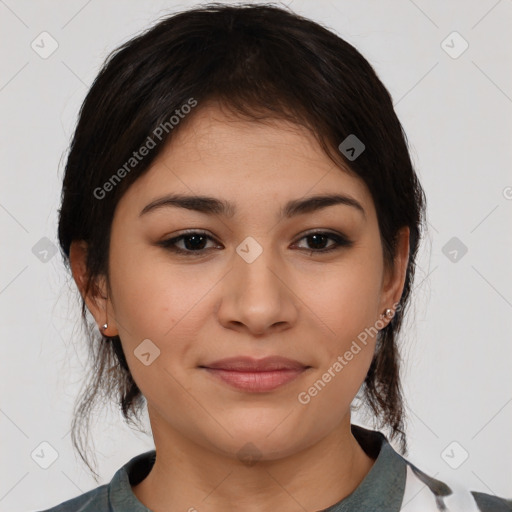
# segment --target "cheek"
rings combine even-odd
[[[111,272],[112,287],[115,291],[114,304],[116,318],[120,324],[118,329],[125,334],[122,341],[128,340],[135,341],[146,338],[160,339],[173,328],[201,299],[208,289],[208,283],[198,272],[191,269],[185,271],[176,266],[172,266],[154,249],[131,247],[130,252],[122,250],[123,245],[113,246]]]
[[[337,340],[342,346],[355,337],[366,328],[374,325],[380,314],[379,310],[382,269],[380,263],[359,252],[354,258],[347,259],[339,268],[333,270],[321,280],[321,285],[317,284],[313,292],[304,292],[308,298],[303,302],[311,302],[311,308],[321,319],[327,328],[325,331],[330,334],[329,338]]]
[[[380,316],[379,306],[382,271],[382,263],[373,256],[369,246],[366,251],[359,251],[346,260],[321,280],[322,286],[309,296],[311,308],[321,320],[323,337],[321,341],[321,356],[320,366],[308,384],[312,387],[305,398],[315,402],[311,409],[326,407],[335,402],[340,413],[349,405],[364,380],[373,357],[377,335],[380,324],[376,324]]]
[[[176,267],[150,255],[147,249],[138,254],[112,250],[111,283],[115,295],[113,301],[117,326],[129,368],[135,381],[146,398],[152,398],[164,389],[170,394],[179,396],[184,391],[172,377],[193,346],[193,340],[197,339],[201,323],[199,315],[204,314],[201,300],[211,286],[198,277],[198,272],[185,274]],[[144,362],[142,354],[150,352],[148,366]],[[151,344],[141,345],[143,340],[151,340]],[[140,347],[149,347],[143,351]]]
[[[297,400],[311,417],[321,418],[324,423],[323,428],[328,431],[339,423],[347,412],[353,400],[364,381],[373,357],[378,329],[374,326],[379,317],[378,302],[380,287],[380,268],[371,257],[366,263],[362,257],[357,263],[352,262],[325,279],[324,293],[317,293],[309,297],[314,304],[310,309],[321,312],[317,316],[321,318],[323,338],[319,340],[318,353],[322,354],[318,361],[319,366],[300,390]]]

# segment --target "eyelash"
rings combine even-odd
[[[346,247],[351,247],[354,243],[344,236],[329,232],[319,231],[314,231],[307,234],[300,238],[299,241],[317,235],[322,235],[336,242],[326,249],[301,249],[310,253],[310,255],[317,254],[325,254]],[[208,238],[206,239],[215,240],[205,232],[197,231],[191,231],[172,238],[158,242],[157,245],[176,253],[179,254],[199,256],[203,255],[206,249],[202,249],[194,251],[190,250],[186,250],[176,247],[176,243],[184,239],[195,236],[202,236]]]

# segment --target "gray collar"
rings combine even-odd
[[[348,496],[321,512],[366,512],[370,511],[389,512],[399,512],[401,507],[405,488],[407,469],[407,462],[392,447],[382,433],[366,429],[352,424],[351,429],[354,436],[369,457],[376,459],[370,471],[356,489]]]

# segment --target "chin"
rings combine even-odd
[[[210,447],[223,454],[250,463],[251,460],[270,461],[281,459],[294,454],[314,443],[313,437],[300,429],[294,422],[283,421],[287,414],[274,414],[262,421],[261,412],[258,419],[246,417],[238,422],[228,422],[234,426],[227,429],[232,436],[223,436],[223,440],[215,439],[210,439]]]

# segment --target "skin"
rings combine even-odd
[[[117,206],[112,226],[109,262],[110,291],[102,277],[98,282],[103,295],[86,297],[86,303],[100,327],[108,320],[107,336],[119,334],[131,373],[146,399],[158,458],[152,470],[133,490],[139,501],[155,512],[171,510],[226,511],[316,511],[331,506],[354,491],[375,463],[363,450],[350,431],[350,405],[366,376],[375,348],[375,338],[369,338],[366,346],[306,405],[297,401],[298,394],[309,389],[350,347],[357,335],[381,319],[383,311],[399,301],[403,288],[408,257],[409,229],[401,229],[393,267],[385,266],[374,203],[364,181],[332,164],[308,130],[280,119],[259,124],[238,118],[210,103],[197,110],[146,173],[129,188]],[[290,357],[312,367],[294,380],[266,394],[235,390],[197,367],[212,361],[238,355]],[[232,216],[213,215],[175,207],[162,207],[140,216],[143,207],[170,192],[214,196],[234,203],[236,210]],[[340,204],[290,218],[278,218],[280,208],[291,199],[338,192],[358,200],[365,214],[351,206]],[[203,248],[200,256],[176,254],[156,243],[180,235],[186,229],[202,230],[212,237],[201,244],[188,239],[177,242],[180,249]],[[84,290],[86,243],[74,241],[71,251],[72,272],[79,288]],[[322,255],[321,250],[336,243],[331,238],[314,240],[305,236],[306,231],[343,233],[353,244]],[[144,339],[151,339],[161,354],[147,367],[133,353]],[[249,264],[235,250],[248,235],[257,241],[263,252]],[[246,464],[237,453],[248,443],[255,445],[259,458],[255,464]]]

